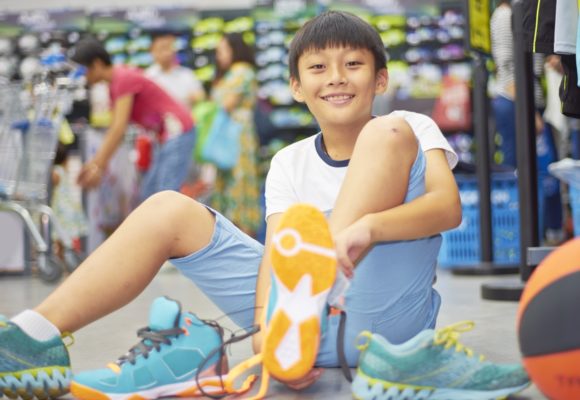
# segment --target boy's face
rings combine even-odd
[[[175,37],[167,35],[158,37],[154,40],[151,46],[151,54],[155,62],[164,67],[171,66],[175,60]]]
[[[102,74],[103,76],[104,65],[101,60],[97,59],[90,64],[86,68],[86,81],[89,87],[97,83],[103,79]]]
[[[341,125],[357,123],[370,118],[374,96],[385,91],[388,81],[387,68],[375,71],[373,54],[368,49],[356,49],[341,47],[329,47],[318,51],[314,50],[304,52],[298,59],[298,69],[300,80],[291,77],[291,88],[295,99],[306,104],[320,125]]]

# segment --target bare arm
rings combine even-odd
[[[122,141],[129,122],[130,115],[132,110],[133,102],[133,95],[126,95],[116,100],[113,110],[111,125],[107,131],[103,142],[93,160],[98,163],[102,167],[106,166]]]
[[[80,186],[86,188],[96,187],[100,181],[102,172],[106,167],[122,140],[128,125],[133,103],[133,95],[125,95],[117,100],[114,105],[111,124],[105,135],[103,142],[93,159],[87,162],[82,168],[77,179]]]
[[[234,93],[230,93],[225,96],[223,103],[223,104],[220,105],[229,113],[230,113],[237,108],[237,107],[241,101],[242,97],[240,94]]]
[[[373,242],[396,240],[410,240],[430,236],[455,227],[461,223],[461,205],[457,185],[447,162],[444,151],[439,149],[433,149],[425,153],[427,164],[425,176],[426,193],[411,201],[378,213],[366,215],[371,220]]]
[[[190,107],[194,106],[197,103],[201,101],[205,100],[206,96],[205,91],[202,89],[198,89],[200,90],[195,90],[190,92],[188,96],[188,100]]]
[[[436,149],[425,152],[427,161],[425,181],[426,192],[414,200],[377,213],[366,214],[334,236],[339,263],[345,275],[351,278],[353,269],[372,244],[383,241],[402,240],[411,240],[423,237],[427,237],[458,226],[461,221],[461,205],[458,190],[452,173],[449,167],[443,150]]]

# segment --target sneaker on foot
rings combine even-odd
[[[336,278],[337,264],[333,241],[324,214],[312,206],[299,204],[291,207],[284,214],[273,236],[271,251],[272,283],[267,314],[267,326],[263,347],[263,364],[270,374],[279,380],[288,381],[299,379],[308,373],[314,365],[317,356],[328,296]]]
[[[530,381],[525,371],[521,365],[496,364],[485,360],[458,342],[459,333],[473,329],[473,322],[461,322],[438,330],[426,330],[404,343],[395,346],[381,336],[367,331],[360,333],[358,347],[361,351],[357,374],[352,386],[354,397],[360,400],[372,399],[385,400],[398,398],[440,400],[484,400],[504,398],[511,394],[521,391],[529,385]]]
[[[4,395],[14,399],[20,397],[24,399],[56,397],[68,393],[71,376],[70,361],[68,352],[62,338],[57,336],[47,341],[38,341],[30,337],[16,325],[0,316],[0,397]]]
[[[206,361],[207,356],[222,344],[222,337],[215,328],[200,320],[192,313],[182,312],[179,302],[161,296],[154,301],[150,311],[148,326],[139,330],[138,335],[142,340],[116,362],[109,364],[108,368],[83,372],[75,375],[71,384],[71,394],[77,398],[86,400],[107,399],[155,399],[161,397],[190,397],[201,396],[204,392],[210,394],[223,394],[223,385],[219,365],[222,361],[217,353]],[[200,366],[204,369],[198,373]]]

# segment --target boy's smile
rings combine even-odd
[[[349,101],[355,97],[354,95],[346,94],[330,94],[332,95],[323,96],[322,98],[327,101],[337,105],[347,104]]]
[[[299,80],[294,77],[291,81],[291,87],[295,99],[306,104],[322,128],[326,128],[339,125],[344,128],[351,126],[355,129],[357,125],[366,123],[371,117],[372,103],[375,95],[384,91],[388,80],[385,68],[375,72],[375,63],[373,55],[369,50],[344,47],[328,47],[320,50],[310,50],[303,53],[298,61]]]

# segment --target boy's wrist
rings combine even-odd
[[[370,213],[365,215],[361,218],[363,223],[367,228],[370,234],[371,243],[373,243],[378,242],[377,237],[379,234],[378,223],[377,218],[377,214],[373,213]]]

